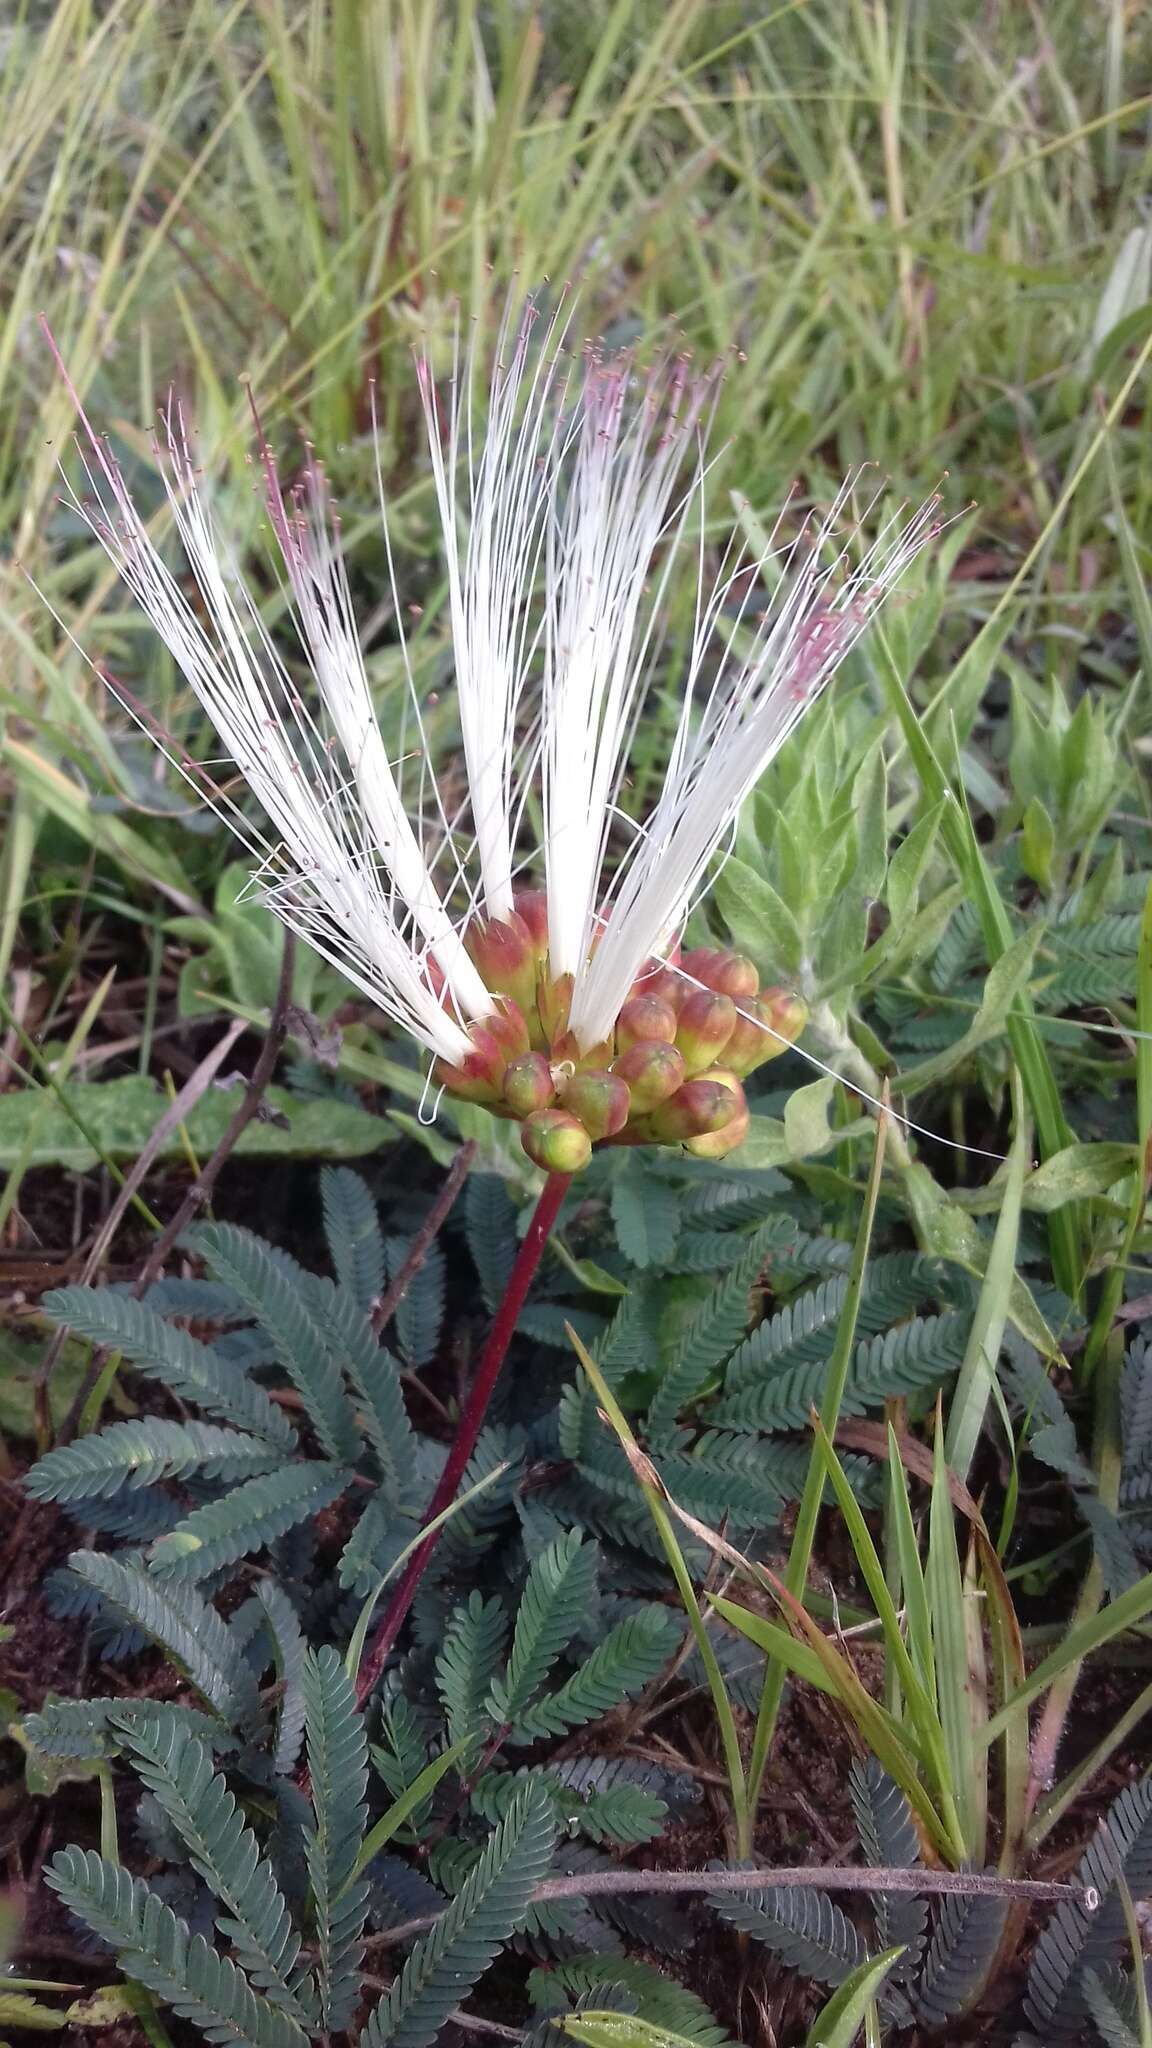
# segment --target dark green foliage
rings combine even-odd
[[[147,1885],[97,1854],[70,1847],[58,1853],[44,1874],[47,1882],[85,1925],[116,1949],[123,1973],[144,1985],[224,2048],[301,2048],[306,2037],[292,2017],[255,1992],[239,1967],[210,1947],[200,1934],[195,1935]]]
[[[944,1896],[935,1919],[921,1972],[913,1990],[913,2002],[918,2016],[929,2026],[942,2027],[973,2004],[983,1989],[1002,1938],[1008,1902],[1000,1897],[951,1893]]]
[[[515,1256],[517,1240],[516,1212],[504,1181],[496,1174],[472,1174],[467,1181],[463,1203],[466,1239],[479,1281],[484,1306],[491,1313],[495,1311],[505,1291]]]
[[[494,1686],[492,1702],[506,1704],[503,1718],[514,1719],[510,1742],[531,1743],[546,1735],[559,1735],[603,1717],[626,1699],[636,1696],[658,1673],[682,1641],[684,1627],[668,1609],[652,1605],[621,1622],[598,1643],[578,1669],[555,1691],[534,1700],[513,1717],[507,1710],[507,1696]]]
[[[618,2003],[614,1994],[621,1991],[627,1995],[631,2009],[654,2026],[674,2031],[708,2048],[726,2048],[729,2038],[699,1997],[642,1962],[612,1956],[561,1961],[554,1968],[533,1970],[529,1979],[529,1992],[535,2004],[545,2013],[562,2014],[582,1999],[593,2008],[630,2009]]]
[[[347,1490],[351,1474],[337,1466],[310,1462],[287,1465],[236,1488],[223,1499],[195,1510],[153,1545],[148,1558],[152,1569],[175,1579],[200,1580],[275,1540],[300,1521],[319,1512]]]
[[[203,1479],[244,1479],[276,1469],[283,1455],[267,1442],[212,1423],[166,1421],[150,1418],[140,1421],[122,1422],[46,1454],[26,1475],[25,1485],[34,1498],[67,1504],[110,1494],[123,1485],[138,1487],[194,1474]]]
[[[218,1351],[165,1320],[154,1305],[157,1289],[150,1289],[147,1304],[110,1289],[72,1287],[53,1291],[43,1297],[43,1310],[91,1342],[119,1350],[140,1372],[155,1379],[205,1412],[290,1452],[296,1435],[282,1410],[271,1401],[263,1388],[242,1372],[223,1365]],[[188,1312],[208,1316],[219,1301],[200,1304],[194,1294]],[[180,1313],[182,1297],[167,1312]]]
[[[276,1880],[223,1777],[214,1771],[208,1750],[198,1739],[142,1707],[122,1709],[113,1721],[134,1758],[138,1773],[181,1838],[193,1869],[201,1876],[225,1910],[217,1915],[217,1929],[235,1948],[237,1960],[255,1987],[305,2026],[309,2017],[290,1980],[301,1946]]]
[[[640,1269],[665,1268],[673,1257],[680,1224],[680,1201],[677,1192],[648,1171],[642,1161],[633,1155],[629,1157],[613,1178],[611,1192],[611,1212],[620,1249],[633,1265]]]
[[[487,1698],[502,1658],[507,1634],[507,1618],[501,1601],[485,1598],[474,1589],[466,1605],[455,1610],[446,1629],[436,1665],[439,1692],[446,1715],[449,1737],[453,1743],[473,1739],[488,1722]]]
[[[660,1384],[648,1411],[648,1434],[657,1442],[668,1436],[684,1408],[696,1396],[708,1377],[737,1345],[749,1321],[749,1292],[767,1256],[769,1237],[757,1231],[747,1243],[738,1263],[692,1315],[663,1369]]]
[[[349,1381],[375,1459],[386,1500],[395,1507],[407,1493],[414,1453],[412,1432],[404,1402],[398,1367],[390,1352],[377,1341],[368,1320],[345,1289],[335,1288],[328,1281],[313,1281],[313,1298],[332,1356]]]
[[[365,1826],[368,1752],[362,1717],[356,1707],[353,1687],[336,1650],[326,1647],[306,1657],[303,1676],[308,1767],[311,1779],[314,1823],[305,1846],[318,1950],[318,2007],[321,2026],[326,2030],[347,2026],[357,2001],[363,1928],[369,1892],[368,1881],[352,1877]]]
[[[666,1774],[655,1767],[627,1758],[583,1757],[562,1764],[532,1767],[529,1772],[487,1774],[474,1788],[472,1797],[475,1810],[490,1822],[503,1817],[524,1778],[530,1775],[548,1791],[558,1825],[595,1843],[610,1842],[630,1846],[653,1839],[661,1832],[668,1813],[667,1802],[654,1787],[662,1787]]]
[[[491,1682],[488,1708],[495,1721],[512,1725],[518,1722],[583,1623],[595,1588],[598,1562],[597,1546],[585,1542],[577,1529],[550,1545],[532,1564],[517,1613],[510,1652],[504,1673]]]
[[[443,1254],[438,1245],[432,1244],[409,1282],[393,1318],[396,1339],[406,1365],[414,1369],[427,1365],[435,1356],[439,1341],[444,1309],[445,1279]],[[388,1238],[386,1249],[390,1281],[397,1277],[411,1248],[409,1238]]]
[[[187,1234],[186,1245],[204,1259],[211,1273],[231,1287],[260,1323],[274,1345],[276,1357],[300,1393],[325,1453],[337,1461],[354,1462],[360,1450],[359,1435],[309,1277],[292,1259],[236,1225],[199,1225]]]
[[[250,1722],[257,1712],[256,1682],[224,1620],[191,1586],[153,1576],[137,1564],[82,1550],[71,1555],[70,1568],[130,1620],[141,1628],[183,1668],[193,1685],[227,1722]]]
[[[766,1946],[788,1966],[821,1983],[835,1987],[869,1957],[868,1948],[838,1905],[823,1891],[796,1888],[775,1887],[744,1893],[717,1893],[709,1898],[714,1911],[723,1919]]]
[[[1083,2031],[1085,2012],[1084,1979],[1123,1957],[1129,1941],[1117,1876],[1122,1874],[1132,1896],[1141,1897],[1152,1887],[1152,1775],[1124,1788],[1108,1810],[1103,1828],[1087,1849],[1075,1873],[1079,1885],[1095,1890],[1100,1902],[1091,1914],[1075,1900],[1060,1903],[1036,1945],[1028,1977],[1024,2008],[1031,2022],[1048,2040],[1075,2041]]]
[[[394,1985],[373,2012],[362,2035],[362,2048],[428,2048],[454,2007],[462,2001],[522,1919],[533,1888],[546,1875],[555,1833],[550,1799],[531,1781],[523,1786],[462,1885],[433,1929],[415,1945]]]
[[[903,1793],[872,1756],[862,1765],[854,1759],[850,1772],[850,1788],[855,1821],[866,1861],[875,1868],[916,1868],[920,1862],[919,1840],[909,1804]],[[927,1901],[912,1894],[877,1892],[873,1897],[877,1948],[882,1951],[900,1946],[905,1952],[895,1966],[888,1981],[906,1985],[915,1976],[923,1949],[928,1916]]]
[[[105,1758],[120,1742],[120,1731],[114,1718],[126,1709],[123,1698],[106,1697],[83,1700],[60,1700],[47,1703],[40,1711],[23,1717],[22,1728],[31,1746],[48,1756],[80,1760]],[[236,1749],[238,1741],[223,1722],[187,1706],[173,1703],[152,1705],[150,1710],[158,1721],[195,1736],[215,1749]]]
[[[855,1345],[841,1408],[846,1415],[860,1414],[894,1396],[909,1396],[935,1387],[959,1368],[967,1342],[970,1317],[956,1311],[909,1321]],[[789,1364],[778,1361],[756,1380],[747,1356],[741,1369],[746,1382],[741,1391],[721,1398],[710,1418],[724,1428],[749,1430],[799,1429],[805,1425],[813,1407],[819,1406],[828,1359],[824,1358]]]
[[[1106,1969],[1098,1973],[1091,1970],[1085,1973],[1081,1989],[1086,2009],[1105,2048],[1141,2048],[1139,2029],[1139,2008],[1133,1985],[1115,1969]]]
[[[303,1679],[306,1646],[296,1611],[284,1590],[269,1579],[261,1579],[256,1586],[256,1597],[263,1609],[274,1654],[277,1676],[281,1689],[275,1745],[272,1761],[274,1771],[281,1774],[290,1772],[295,1766],[303,1737],[305,1714]]]
[[[384,1241],[372,1195],[360,1175],[344,1167],[325,1167],[320,1175],[325,1233],[338,1283],[362,1312],[368,1313],[384,1291],[386,1274]]]

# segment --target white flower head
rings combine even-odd
[[[415,727],[416,801],[390,756],[374,711],[341,545],[322,472],[310,457],[288,494],[257,424],[264,492],[309,683],[271,637],[218,530],[178,404],[165,411],[160,449],[166,492],[192,581],[169,568],[134,505],[118,465],[83,417],[85,488],[71,496],[178,665],[273,830],[271,837],[220,791],[212,801],[253,852],[262,899],[435,1057],[445,1083],[524,1120],[525,1147],[544,1164],[581,1163],[595,1140],[683,1142],[720,1152],[746,1119],[739,1076],[797,1035],[803,1008],[759,1001],[750,962],[658,975],[746,796],[938,523],[935,499],[911,517],[890,515],[866,542],[849,514],[853,478],[826,515],[787,539],[783,514],[761,558],[729,555],[708,589],[702,540],[686,545],[704,490],[706,432],[718,378],[674,357],[642,371],[631,355],[569,349],[567,313],[542,321],[532,306],[517,323],[505,315],[490,376],[481,377],[479,343],[455,341],[447,384],[439,387],[426,354],[416,363],[443,543],[467,802],[448,815],[430,770],[384,516],[387,556]],[[661,649],[669,583],[688,563],[696,607],[663,787],[647,815],[622,831],[619,794]]]

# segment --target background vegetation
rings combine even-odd
[[[369,2048],[432,2041],[499,1955],[471,2019],[547,2040],[553,2011],[594,2048],[651,2035],[849,2043],[1030,2026],[1043,2039],[1152,2040],[1130,1902],[1152,1883],[1152,1794],[1138,1770],[1147,1684],[1152,1423],[1145,1170],[1152,1119],[1149,456],[1151,22],[1137,5],[593,0],[578,8],[439,0],[25,2],[0,24],[0,703],[3,725],[0,1426],[5,1430],[12,1873],[24,1884],[28,1979],[0,1993],[0,2022],[176,2039],[189,2024],[264,2048],[345,2033],[376,1999]],[[193,1171],[216,1152],[239,1096],[207,1087],[210,1055],[251,1069],[276,998],[282,950],[219,832],[114,705],[98,672],[115,673],[199,759],[212,747],[186,694],[57,489],[74,415],[39,325],[45,315],[83,402],[164,531],[150,424],[170,387],[189,398],[226,530],[276,632],[282,615],[252,483],[250,390],[288,469],[312,441],[332,477],[382,720],[398,730],[403,687],[377,510],[377,460],[386,478],[416,669],[441,774],[454,772],[449,635],[409,354],[422,333],[446,356],[457,319],[493,324],[511,279],[554,293],[571,279],[604,339],[726,355],[706,537],[755,536],[788,494],[820,503],[862,462],[893,497],[941,491],[955,522],[767,780],[699,924],[808,997],[807,1053],[765,1069],[748,1147],[721,1170],[668,1158],[597,1161],[546,1265],[491,1432],[396,1665],[364,1720],[352,1697],[368,1607],[411,1534],[534,1175],[476,1112],[417,1122],[421,1074],[324,968],[297,962],[289,1053],[220,1177],[214,1215],[139,1303],[128,1292]],[[694,1910],[611,1884],[728,1859],[828,1865],[819,1892],[762,1883]],[[387,1329],[372,1307],[400,1270],[463,1136],[478,1170]],[[676,691],[676,616],[628,800],[644,810]],[[1046,1912],[1010,1886],[1072,1876],[1080,1886]],[[52,1888],[123,1958],[81,1948]],[[933,1896],[931,1885],[972,1866],[1004,1883]],[[55,1985],[96,1967],[101,2008]],[[868,1898],[836,1902],[860,1849]]]

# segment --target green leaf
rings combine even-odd
[[[241,1970],[194,1934],[145,1883],[95,1853],[69,1848],[57,1853],[45,1873],[45,1881],[85,1925],[114,1948],[124,1973],[144,1986],[226,2048],[304,2048],[306,2036],[293,2019],[254,1991]]]
[[[696,2048],[691,2038],[659,2025],[643,2020],[638,2016],[609,2011],[584,2010],[581,2014],[565,2016],[558,2023],[563,2032],[575,2041],[586,2044],[586,2048]]]
[[[124,1486],[137,1488],[165,1480],[185,1478],[194,1473],[204,1479],[229,1480],[264,1474],[281,1463],[282,1453],[267,1442],[212,1423],[147,1420],[117,1423],[100,1432],[48,1453],[25,1475],[24,1484],[34,1499],[67,1503],[107,1497]]]
[[[1127,1144],[1102,1142],[1071,1144],[1054,1153],[1024,1179],[1023,1204],[1025,1208],[1049,1214],[1067,1203],[1107,1193],[1116,1183],[1132,1173],[1136,1166],[1136,1147]]]
[[[10,2026],[31,2031],[52,2031],[61,2029],[67,2022],[64,2014],[40,2002],[32,1995],[15,1990],[0,1987],[0,2026]]]
[[[291,1452],[297,1438],[283,1411],[234,1359],[226,1356],[165,1319],[149,1306],[110,1289],[71,1287],[51,1291],[42,1298],[43,1310],[78,1336],[120,1352],[138,1370],[205,1411]]]
[[[331,1645],[307,1655],[303,1679],[309,1767],[315,1824],[308,1834],[305,1851],[313,1902],[318,1959],[318,1998],[321,2027],[334,2031],[349,2025],[359,1994],[363,1928],[370,1886],[355,1876],[367,1815],[368,1748],[363,1723],[344,1664]]]
[[[321,1174],[321,1191],[326,1239],[338,1283],[367,1314],[385,1290],[385,1248],[374,1199],[365,1181],[351,1169],[326,1167]]]
[[[309,1286],[309,1277],[293,1259],[237,1225],[199,1225],[187,1233],[184,1242],[204,1259],[211,1273],[232,1288],[270,1337],[278,1360],[300,1391],[325,1453],[337,1462],[355,1464],[361,1450],[360,1437],[331,1348],[331,1333],[319,1312],[316,1289]]]
[[[448,1622],[436,1663],[437,1683],[453,1744],[472,1742],[484,1727],[491,1724],[486,1701],[503,1653],[508,1628],[503,1604],[496,1598],[486,1599],[474,1588],[466,1605],[455,1608]]]
[[[647,1426],[650,1437],[657,1442],[670,1434],[682,1410],[740,1342],[746,1330],[750,1313],[750,1291],[768,1256],[775,1237],[775,1220],[750,1238],[739,1262],[690,1316],[662,1372],[661,1379],[648,1411]]]
[[[197,1738],[139,1704],[123,1707],[113,1718],[139,1774],[184,1843],[191,1864],[224,1909],[216,1918],[217,1929],[234,1946],[238,1962],[258,1989],[304,2025],[308,2017],[290,1983],[301,1945],[276,1879],[224,1778],[214,1770],[209,1750]]]
[[[803,1975],[829,1985],[843,1984],[860,1966],[871,1960],[860,1936],[833,1899],[823,1891],[780,1886],[749,1891],[711,1894],[708,1903],[718,1916],[767,1947],[783,1961]]]
[[[52,1166],[75,1172],[87,1172],[104,1160],[135,1160],[169,1105],[159,1086],[147,1077],[131,1075],[105,1082],[69,1082],[64,1094],[91,1136],[91,1143],[57,1097],[46,1103],[34,1085],[0,1095],[0,1171],[13,1169],[34,1132],[27,1167]],[[395,1138],[386,1120],[339,1099],[301,1099],[274,1085],[263,1098],[272,1120],[252,1119],[234,1146],[234,1157],[351,1159],[379,1150]],[[240,1099],[227,1090],[209,1090],[158,1151],[158,1160],[184,1160],[188,1143],[199,1157],[210,1156],[222,1139]]]
[[[769,966],[774,975],[798,974],[802,965],[805,948],[801,932],[790,910],[765,877],[734,855],[719,868],[713,884],[713,897],[737,948]]]
[[[576,1671],[556,1692],[538,1698],[519,1715],[509,1741],[529,1744],[548,1734],[557,1735],[602,1718],[627,1698],[633,1697],[655,1678],[681,1642],[683,1630],[669,1610],[655,1605],[643,1608],[610,1630]]]
[[[1026,995],[1044,926],[1036,923],[1003,950],[988,971],[980,1006],[968,1029],[955,1042],[936,1055],[899,1075],[898,1086],[902,1093],[915,1094],[955,1072],[980,1047],[1007,1032],[1010,1014],[1017,1011],[1021,998]]]
[[[577,1528],[553,1542],[533,1561],[517,1613],[508,1664],[502,1677],[494,1679],[490,1688],[488,1712],[500,1725],[519,1722],[533,1697],[584,1622],[594,1590],[599,1559],[598,1546],[585,1540]]]
[[[612,1181],[611,1204],[613,1221],[620,1250],[631,1263],[642,1270],[666,1265],[674,1252],[680,1221],[680,1201],[677,1191],[648,1172],[636,1158],[628,1157]]]
[[[183,1669],[204,1698],[227,1722],[250,1722],[257,1716],[258,1702],[255,1678],[220,1615],[191,1587],[158,1579],[138,1565],[89,1550],[72,1553],[69,1566],[82,1580],[91,1585],[123,1615],[153,1638]]]
[[[199,1580],[268,1545],[303,1520],[319,1513],[348,1489],[352,1475],[347,1469],[317,1462],[290,1463],[232,1490],[222,1499],[197,1508],[151,1546],[148,1559],[151,1570],[175,1579]]]
[[[887,1978],[903,1953],[898,1947],[860,1963],[820,2011],[807,2036],[806,2048],[853,2048],[869,2008],[880,1992]]]
[[[429,2048],[454,2007],[464,1999],[523,1918],[532,1893],[549,1868],[555,1836],[551,1802],[543,1789],[528,1781],[434,1928],[415,1945],[395,1983],[373,2012],[361,2036],[361,2048]]]

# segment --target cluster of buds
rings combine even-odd
[[[753,962],[737,953],[701,948],[648,964],[623,1003],[610,1038],[583,1050],[569,1026],[570,976],[553,976],[549,963],[547,906],[543,891],[518,891],[510,918],[475,923],[464,942],[495,1003],[491,1014],[469,1030],[473,1051],[457,1065],[439,1059],[434,1078],[448,1093],[520,1123],[523,1147],[532,1161],[549,1172],[576,1173],[588,1164],[594,1145],[678,1144],[697,1157],[722,1158],[745,1138],[749,1115],[742,1083],[751,1072],[786,1049],[802,1031],[807,1012],[800,998],[781,988],[761,989]]]

